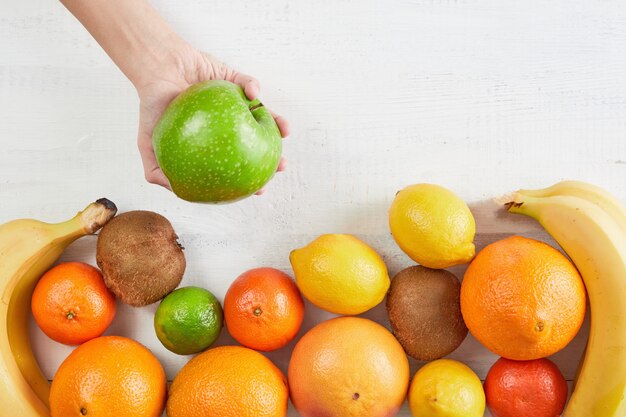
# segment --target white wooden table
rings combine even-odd
[[[399,1],[343,0],[251,2],[247,1],[155,0],[155,5],[189,41],[262,80],[264,102],[290,120],[294,134],[284,143],[289,169],[275,178],[263,196],[226,206],[193,205],[144,182],[135,142],[138,100],[131,86],[76,20],[55,0],[0,1],[0,222],[19,217],[34,217],[53,221],[65,219],[90,201],[105,196],[116,202],[120,210],[147,209],[168,216],[185,243],[188,266],[182,285],[201,285],[222,298],[232,279],[248,268],[270,265],[291,273],[288,252],[325,232],[354,233],[376,248],[384,257],[392,274],[412,263],[394,244],[387,227],[387,210],[396,190],[413,182],[434,182],[450,187],[470,203],[478,221],[478,247],[513,233],[547,239],[547,235],[530,220],[498,213],[490,198],[521,187],[540,187],[568,177],[601,184],[626,202],[626,2],[614,0],[531,0],[522,2],[499,0],[409,0]],[[170,380],[189,358],[170,354],[156,339],[151,322],[156,306],[136,309],[121,305],[108,333],[130,336],[150,347],[162,362]],[[38,359],[49,378],[71,349],[48,340],[33,324],[32,334]],[[496,357],[469,337],[451,357],[466,362],[483,378]],[[569,347],[553,357],[567,379],[572,380],[587,334],[586,326]],[[62,259],[94,262],[94,237],[75,243]],[[303,331],[330,315],[308,306]],[[292,345],[268,356],[285,371]],[[386,324],[385,309],[380,307],[365,315]],[[219,344],[233,343],[224,330]]]

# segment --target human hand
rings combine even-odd
[[[157,163],[152,143],[152,136],[153,130],[161,115],[171,101],[179,94],[192,85],[207,80],[225,80],[235,83],[242,87],[247,97],[252,100],[256,98],[260,91],[260,84],[256,79],[232,69],[211,55],[197,50],[186,43],[178,43],[173,46],[164,46],[164,61],[155,68],[146,70],[146,76],[141,78],[135,84],[140,100],[138,140],[138,146],[143,164],[145,177],[148,182],[166,187],[171,190],[169,182]],[[289,133],[289,127],[286,119],[273,113],[276,122],[284,139]],[[281,158],[277,171],[282,171],[285,167],[285,159]],[[257,194],[263,194],[261,189]]]
[[[192,47],[175,33],[147,0],[61,0],[93,36],[136,88],[140,99],[140,108],[138,138],[138,146],[144,168],[145,177],[148,182],[158,184],[170,189],[169,182],[158,165],[152,144],[152,132],[161,115],[171,101],[180,93],[195,83],[213,79],[230,81],[241,86],[249,99],[254,100],[259,93],[260,86],[257,80],[247,75],[237,72],[215,58]],[[288,124],[284,118],[274,115],[277,124],[283,137],[288,136]],[[283,170],[286,162],[282,158],[277,171]]]

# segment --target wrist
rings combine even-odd
[[[149,85],[155,81],[165,79],[174,80],[184,73],[186,63],[184,58],[192,48],[189,44],[172,31],[158,39],[154,39],[150,44],[143,45],[135,56],[126,73],[128,78],[138,91],[142,90],[145,86]]]
[[[88,30],[121,70],[138,89],[152,78],[158,77],[160,72],[172,70],[172,65],[176,66],[181,55],[179,50],[188,48],[187,44],[181,39],[151,5],[147,0],[61,0],[64,4]]]

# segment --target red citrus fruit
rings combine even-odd
[[[487,405],[494,417],[518,417],[522,416],[543,417],[557,417],[561,415],[567,399],[568,389],[566,381],[557,366],[547,358],[527,361],[517,361],[501,358],[490,368],[484,384]]]

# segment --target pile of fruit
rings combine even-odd
[[[221,303],[209,290],[197,287],[179,287],[187,264],[171,222],[155,212],[133,211],[117,215],[114,203],[101,198],[65,223],[49,224],[33,220],[16,220],[0,226],[0,405],[20,417],[120,416],[159,417],[165,411],[169,417],[286,417],[289,399],[302,417],[379,417],[395,415],[406,400],[414,417],[480,417],[488,406],[494,417],[557,417],[565,410],[565,417],[623,417],[626,412],[626,256],[626,209],[610,195],[593,185],[569,181],[541,190],[519,191],[506,200],[506,210],[536,218],[554,238],[571,259],[546,243],[516,235],[490,244],[476,254],[474,245],[475,223],[468,206],[452,192],[440,186],[419,183],[399,191],[389,210],[389,228],[399,247],[417,263],[390,277],[382,257],[366,243],[348,234],[325,234],[289,254],[294,277],[271,267],[249,270],[233,281]],[[162,365],[146,347],[124,336],[101,336],[115,317],[115,299],[139,308],[160,301],[154,317],[154,332],[165,347],[178,355],[195,355],[179,372],[168,389]],[[28,336],[29,308],[42,331],[60,344],[79,345],[60,366],[50,385],[42,374],[33,355]],[[590,338],[567,409],[568,386],[557,366],[546,358],[566,347],[581,328],[589,297],[591,319]],[[501,357],[492,366],[483,385],[477,375],[464,363],[444,358],[459,347],[469,332],[484,346]],[[283,348],[297,338],[305,315],[305,298],[321,309],[341,316],[317,324],[295,342],[286,377],[263,353]],[[78,262],[54,263],[71,241],[100,230],[96,253],[97,267]],[[357,315],[385,302],[390,328]],[[239,345],[211,347],[225,327]],[[462,280],[444,268],[469,263]],[[408,357],[427,362],[411,378]]]

